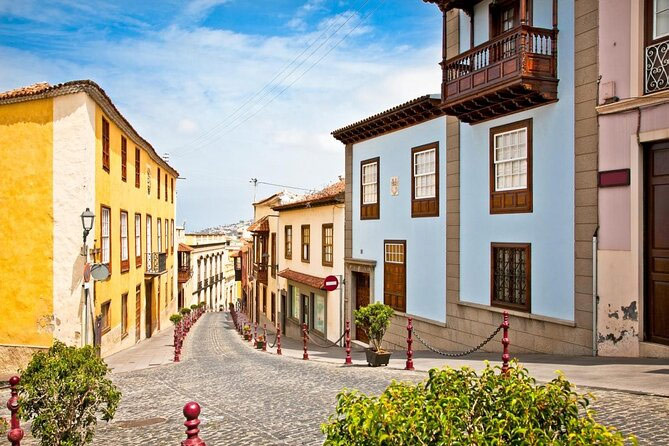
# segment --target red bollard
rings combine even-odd
[[[306,323],[302,323],[303,341],[303,360],[308,360],[309,358],[307,350],[307,327]]]
[[[179,326],[180,322],[179,321],[176,325],[175,323],[173,340],[174,348],[174,362],[179,362]]]
[[[252,341],[253,343],[253,347],[255,348],[257,344],[257,331],[258,325],[257,321],[254,325],[254,332]]]
[[[351,350],[350,324],[350,321],[346,320],[345,339],[345,349],[346,353],[345,364],[343,365],[349,366],[347,365],[352,365]]]
[[[407,358],[405,368],[405,370],[414,370],[412,345],[413,341],[412,334],[413,330],[412,319],[410,316],[408,319],[407,332],[408,332],[407,343]]]
[[[10,378],[9,383],[11,387],[11,396],[7,403],[7,408],[11,411],[10,428],[7,434],[7,437],[12,446],[20,446],[21,441],[24,436],[24,432],[20,425],[18,414],[19,407],[18,398],[18,391],[17,387],[20,381],[19,376],[14,376]]]
[[[268,343],[267,337],[266,322],[263,326],[263,345],[262,350],[263,352],[267,352],[267,341]]]
[[[278,325],[277,330],[277,350],[276,354],[278,355],[282,355],[281,344],[281,327],[282,326]]]
[[[502,324],[503,330],[503,340],[502,338],[503,349],[502,362],[503,360],[502,371],[503,375],[508,373],[510,356],[508,347],[510,343],[508,332],[509,328],[509,315],[507,311],[504,311],[503,316],[504,319]]]
[[[184,424],[186,431],[187,439],[181,442],[181,446],[206,446],[205,442],[198,436],[200,431],[198,427],[200,423],[199,417],[201,409],[198,403],[194,402],[188,402],[183,409],[183,413],[187,420]]]

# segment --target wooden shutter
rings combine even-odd
[[[401,312],[406,312],[406,241],[402,240],[386,240],[384,243],[384,303]]]

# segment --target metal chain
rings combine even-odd
[[[462,352],[455,353],[451,353],[443,352],[427,344],[420,336],[417,331],[414,330],[413,333],[420,342],[428,349],[433,352],[446,357],[451,357],[453,358],[466,356],[479,350],[493,339],[500,331],[503,327],[501,324],[491,335],[477,346],[469,350]]]
[[[343,333],[340,337],[340,338],[333,342],[334,341],[325,340],[328,342],[332,344],[330,345],[324,345],[320,344],[313,339],[311,337],[307,331],[307,338],[314,344],[322,348],[332,348],[330,347],[338,346],[337,344],[343,339],[346,333],[346,332]]]
[[[268,347],[270,348],[274,348],[276,346],[278,338],[278,330],[274,332],[275,336],[275,338],[273,344]]]

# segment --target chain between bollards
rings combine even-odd
[[[303,341],[303,360],[309,360],[309,358],[307,348],[308,336],[306,323],[302,323]]]
[[[7,435],[7,437],[12,446],[20,446],[20,443],[24,435],[24,431],[20,426],[20,421],[18,415],[19,408],[18,395],[18,384],[20,383],[20,379],[17,375],[10,378],[9,383],[11,387],[11,395],[7,403],[7,408],[11,411],[10,426]]]
[[[201,412],[200,405],[196,402],[188,402],[183,409],[183,413],[186,419],[185,423],[187,439],[181,442],[181,446],[206,446],[206,444],[199,436],[200,428],[199,430],[200,421],[198,418]]]
[[[267,342],[268,344],[267,335],[267,328],[266,324],[267,323],[263,324],[263,343],[262,350],[263,352],[267,352]]]
[[[257,344],[257,332],[258,324],[256,321],[254,324],[254,330],[252,342],[253,342],[253,347],[255,348]]]
[[[350,325],[350,321],[347,320],[346,323],[345,336],[346,334],[345,342],[345,346],[346,356],[344,366],[348,366],[352,365],[351,350],[351,346]]]
[[[413,341],[412,335],[413,331],[412,319],[410,316],[408,319],[407,330],[408,334],[407,339],[407,358],[405,368],[405,370],[414,370],[412,345]]]

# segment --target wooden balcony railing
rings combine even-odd
[[[443,77],[442,82],[442,103],[448,114],[454,115],[466,122],[475,122],[506,114],[544,102],[557,100],[557,30],[531,27],[527,25],[521,25],[494,38],[455,57],[442,62]]]
[[[167,253],[146,253],[146,275],[159,275],[163,274],[167,272],[166,265]]]
[[[188,267],[179,267],[178,272],[178,283],[184,283],[188,281],[192,276],[193,271],[192,268]]]
[[[254,266],[254,275],[256,280],[263,284],[267,285],[268,281],[268,265],[265,263],[255,263]]]

